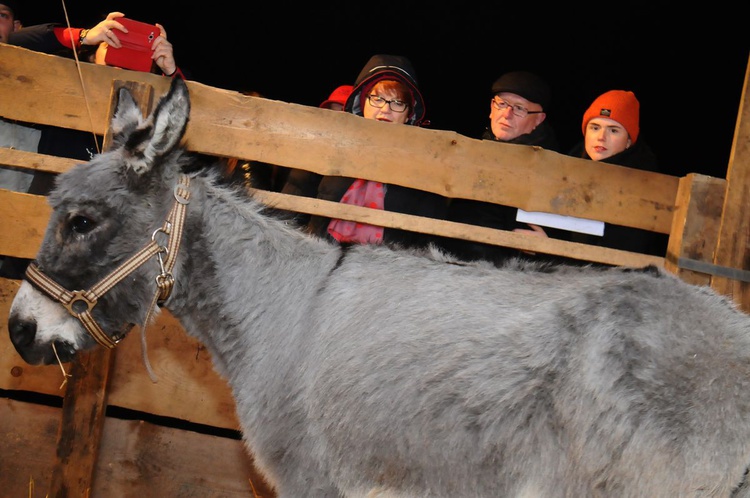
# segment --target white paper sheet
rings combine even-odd
[[[543,226],[561,229],[599,236],[603,236],[604,232],[604,222],[555,214],[540,212],[527,212],[521,209],[518,209],[516,220],[520,222],[530,223]]]

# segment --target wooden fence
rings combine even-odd
[[[430,191],[447,197],[477,199],[538,211],[584,217],[670,235],[664,258],[424,218],[257,190],[262,202],[284,209],[358,220],[417,231],[503,245],[601,263],[634,266],[653,264],[665,267],[690,282],[712,286],[750,311],[747,273],[749,220],[746,193],[750,184],[750,120],[746,77],[726,180],[692,173],[681,178],[583,160],[532,147],[483,142],[448,131],[386,126],[345,113],[260,98],[189,82],[193,110],[186,137],[188,147],[200,153],[259,161],[332,175],[366,178]],[[59,366],[30,367],[16,354],[8,338],[6,318],[19,281],[0,279],[0,442],[0,488],[7,497],[156,496],[273,496],[238,438],[238,426],[228,385],[214,371],[204,346],[189,337],[166,311],[147,332],[149,358],[159,381],[153,384],[142,361],[137,329],[114,351],[92,350],[67,367],[71,376],[65,383]],[[113,89],[122,84],[134,89],[144,109],[149,109],[170,84],[165,77],[88,64],[77,67],[73,61],[0,44],[0,118],[94,132],[106,137]],[[50,212],[44,197],[0,189],[0,255],[32,258],[39,247]],[[0,148],[0,166],[60,173],[77,161]]]

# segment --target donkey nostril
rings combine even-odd
[[[23,347],[27,346],[33,342],[35,337],[37,327],[36,326],[36,322],[32,320],[27,320],[11,317],[10,317],[8,326],[9,328],[9,333],[11,341],[16,347]]]

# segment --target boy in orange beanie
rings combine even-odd
[[[611,90],[597,97],[584,114],[582,125],[582,129],[585,139],[585,151],[592,160],[599,160],[607,158],[623,151],[637,142],[639,131],[639,116],[640,104],[634,93],[630,91],[618,90]]]
[[[632,168],[658,172],[659,168],[657,158],[640,133],[639,119],[640,105],[633,91],[617,90],[610,90],[597,97],[584,113],[582,124],[584,139],[572,149],[569,155]],[[603,235],[599,237],[577,234],[571,236],[572,241],[585,243],[629,251],[662,256],[666,253],[667,236],[648,231],[606,223]]]

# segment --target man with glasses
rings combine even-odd
[[[546,116],[546,111],[551,99],[551,90],[544,80],[535,74],[527,71],[513,71],[504,74],[492,84],[492,97],[490,101],[490,124],[481,138],[516,144],[532,145],[539,146],[549,150],[558,151],[559,147],[556,136],[552,128],[545,122]]]
[[[491,87],[489,123],[481,139],[516,144],[538,146],[558,152],[559,146],[554,130],[546,122],[546,112],[551,100],[551,89],[544,80],[534,73],[519,70],[506,73],[496,80]],[[518,208],[466,199],[453,199],[449,205],[448,220],[497,229],[527,233],[543,237],[567,238],[564,231],[542,227],[517,221]],[[518,256],[528,258],[532,255],[511,248],[457,239],[444,239],[443,246],[447,251],[465,260],[488,260],[499,266],[509,258]],[[536,259],[549,257],[538,255]],[[498,154],[503,154],[499,147]]]

